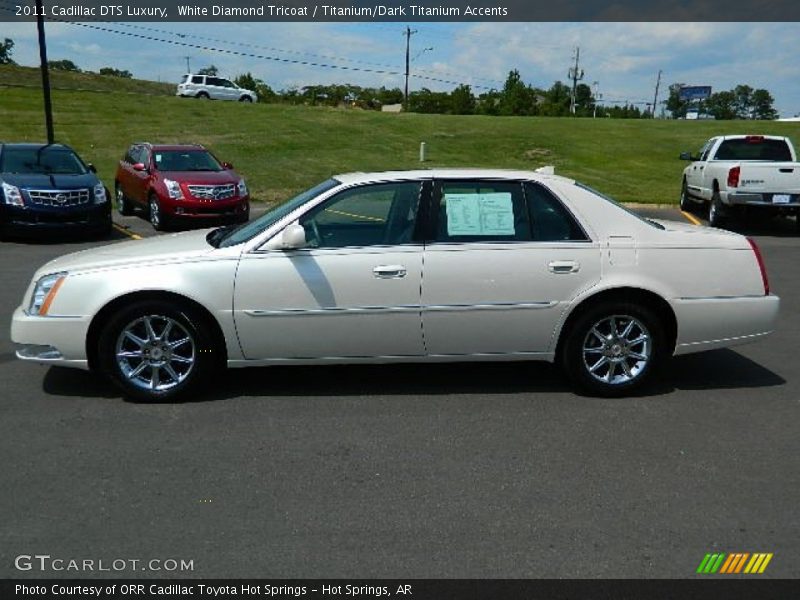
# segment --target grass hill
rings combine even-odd
[[[677,203],[683,164],[677,157],[682,150],[697,150],[710,136],[727,133],[758,133],[790,136],[795,144],[800,143],[800,123],[716,121],[632,120],[394,114],[350,109],[209,101],[174,97],[174,85],[93,75],[60,72],[52,74],[55,140],[72,145],[87,161],[93,162],[110,189],[117,163],[129,144],[134,141],[202,143],[245,176],[256,200],[279,201],[338,172],[437,167],[490,167],[531,169],[554,164],[557,173],[575,178],[624,202]],[[43,104],[38,69],[0,65],[0,141],[37,141],[45,138]],[[419,143],[426,142],[428,161],[418,161]]]

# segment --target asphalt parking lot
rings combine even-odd
[[[574,395],[555,368],[545,364],[506,364],[268,368],[231,371],[192,403],[151,405],[123,402],[114,388],[84,372],[25,364],[14,357],[7,327],[34,270],[54,256],[94,246],[99,242],[0,243],[0,324],[0,442],[4,491],[0,496],[0,577],[106,576],[110,573],[17,571],[13,561],[20,554],[46,554],[68,560],[193,560],[192,572],[123,570],[109,575],[160,577],[349,577],[444,578],[691,577],[707,552],[774,552],[764,577],[800,577],[800,435],[800,378],[797,373],[800,332],[800,239],[792,222],[774,222],[744,232],[754,236],[764,253],[773,291],[782,297],[780,327],[763,343],[673,359],[656,385],[642,398],[603,400]],[[116,216],[115,240],[154,235],[143,218]],[[684,219],[677,210],[649,209],[647,216]]]

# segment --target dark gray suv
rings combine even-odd
[[[0,234],[46,231],[64,233],[75,230],[97,235],[109,235],[112,229],[111,206],[108,192],[97,176],[94,166],[83,162],[72,148],[61,144],[11,143],[0,143]]]

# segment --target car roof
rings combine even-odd
[[[357,172],[338,174],[333,177],[344,184],[353,184],[380,181],[390,181],[412,179],[470,179],[474,178],[487,179],[533,180],[540,181],[558,181],[566,183],[574,183],[574,180],[549,173],[523,170],[472,168],[434,168],[427,169],[400,171],[368,172]]]
[[[56,143],[52,144],[42,143],[33,143],[29,142],[17,143],[0,142],[0,147],[3,148],[24,149],[28,150],[33,149],[39,149],[50,146],[50,147],[64,149],[74,151],[72,148],[64,144]]]
[[[206,148],[200,144],[154,144],[147,142],[137,142],[132,145],[143,145],[148,147],[155,151],[173,151],[202,150],[206,150]]]

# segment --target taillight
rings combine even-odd
[[[759,248],[754,240],[748,237],[747,240],[751,247],[754,253],[760,270],[764,291],[764,296],[769,295],[770,291],[767,272],[763,258]]]
[[[739,183],[740,175],[740,170],[741,172],[740,166],[735,166],[730,169],[728,173],[727,184],[728,187],[738,187]]]
[[[764,142],[764,136],[758,135],[749,135],[745,137],[746,144],[747,143],[760,143]]]

